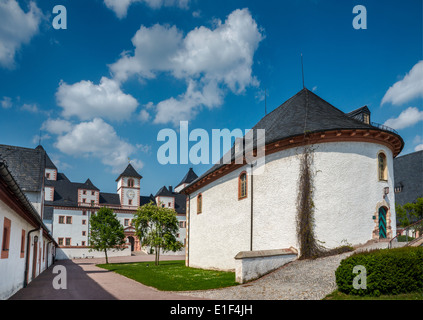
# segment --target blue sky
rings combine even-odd
[[[423,107],[422,0],[392,1],[341,1],[297,0],[293,1],[219,0],[64,0],[60,2],[67,10],[67,30],[53,28],[53,9],[58,1],[42,0],[0,0],[0,125],[2,129],[0,143],[35,148],[41,132],[42,144],[58,167],[72,180],[82,182],[89,178],[104,192],[116,191],[115,179],[127,164],[128,157],[143,177],[141,194],[156,193],[162,185],[176,185],[189,169],[190,165],[159,165],[156,153],[162,142],[157,142],[157,133],[164,128],[177,129],[180,120],[188,120],[190,130],[201,128],[211,133],[212,129],[250,129],[264,116],[264,93],[267,89],[267,110],[271,111],[302,89],[300,54],[304,56],[305,86],[346,113],[367,104],[372,113],[372,121],[395,127],[406,142],[403,154],[423,149]],[[363,4],[367,11],[367,29],[353,29],[353,7]],[[197,174],[202,174],[211,165],[192,165]]]

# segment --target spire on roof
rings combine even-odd
[[[190,168],[188,172],[182,180],[178,185],[177,187],[183,184],[188,184],[192,182],[193,181],[198,178],[197,174],[193,171],[193,168]]]
[[[137,178],[142,179],[142,176],[135,170],[133,166],[129,163],[127,167],[119,176],[116,180],[117,181],[122,177],[126,177]]]
[[[155,197],[162,196],[174,197],[174,194],[167,189],[166,186],[163,186],[157,193]]]

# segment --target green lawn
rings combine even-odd
[[[215,271],[191,268],[185,266],[185,261],[162,261],[159,266],[155,266],[153,262],[129,263],[117,264],[99,265],[97,266],[117,273],[146,285],[156,288],[163,291],[182,291],[203,290],[227,287],[237,285],[234,272],[227,272]]]
[[[325,297],[324,300],[423,300],[423,292],[417,292],[404,294],[392,295],[382,295],[378,297],[366,296],[348,295],[338,291],[334,291],[334,292]]]

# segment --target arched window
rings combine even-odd
[[[382,152],[381,151],[378,155],[378,176],[380,181],[386,181],[388,180],[387,169],[387,159],[386,155]]]
[[[133,187],[134,185],[134,180],[132,179],[128,179],[128,187]]]
[[[199,194],[197,197],[197,214],[201,214],[202,212],[202,194]]]
[[[239,177],[238,182],[238,196],[239,200],[247,198],[247,174],[246,172],[242,172]]]

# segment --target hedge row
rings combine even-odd
[[[335,273],[338,290],[347,294],[358,295],[368,295],[377,296],[381,294],[396,294],[414,292],[423,290],[423,247],[402,247],[404,248],[377,250],[354,254],[342,261]],[[355,266],[365,266],[367,275],[367,289],[355,289],[353,285],[355,278],[361,276],[360,272],[354,273],[353,271]]]

